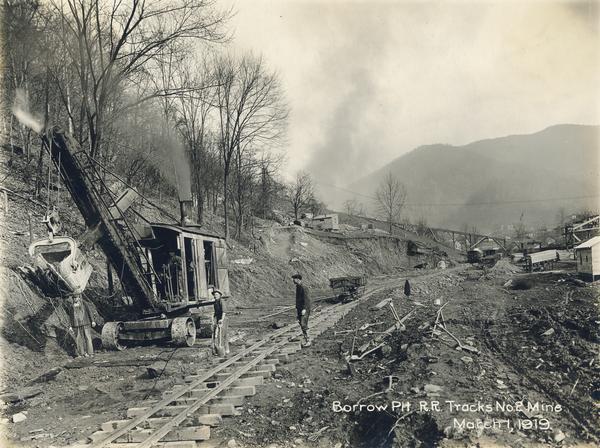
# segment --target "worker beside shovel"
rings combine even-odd
[[[221,291],[217,289],[213,289],[212,294],[215,300],[214,305],[213,328],[212,338],[213,354],[223,357],[229,355],[228,324],[222,300],[221,301],[222,295]]]
[[[94,352],[92,340],[91,328],[96,326],[96,323],[93,317],[93,315],[87,303],[84,302],[80,295],[72,297],[71,324],[69,331],[73,336],[75,340],[77,357],[86,357],[93,356]]]

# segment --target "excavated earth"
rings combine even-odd
[[[277,371],[274,377],[243,409],[242,416],[228,422],[215,432],[230,446],[417,447],[466,447],[597,446],[600,434],[597,416],[599,393],[597,353],[599,339],[598,288],[573,286],[570,274],[515,274],[503,261],[499,269],[484,271],[471,268],[438,272],[413,279],[413,296],[405,298],[399,288],[382,292],[357,309]],[[406,329],[391,336],[384,347],[359,361],[346,363],[354,342],[355,349],[394,323],[389,306],[373,311],[372,304],[391,296],[400,317],[415,311],[406,321]],[[442,303],[445,328],[464,345],[477,350],[457,349],[457,342],[438,326],[433,330],[438,308],[436,298]],[[505,284],[512,279],[514,284],[524,284],[530,289],[513,289]]]
[[[360,273],[369,276],[368,290],[377,291],[309,347],[291,356],[242,408],[239,414],[213,430],[214,445],[264,447],[385,447],[598,446],[599,374],[599,293],[596,285],[581,286],[573,281],[573,266],[566,264],[554,273],[524,274],[503,260],[490,270],[456,263],[455,253],[448,258],[438,250],[427,256],[408,256],[404,240],[376,235],[332,235],[262,222],[252,242],[232,243],[229,253],[233,295],[229,305],[234,351],[293,319],[293,289],[289,274],[303,272],[314,297],[328,297],[327,278]],[[1,447],[65,447],[95,432],[103,422],[125,418],[126,410],[148,398],[155,398],[188,375],[211,364],[208,339],[200,339],[192,349],[152,345],[115,352],[100,351],[91,359],[73,359],[73,346],[65,330],[65,314],[60,298],[50,299],[23,277],[20,267],[30,262],[27,252],[30,237],[27,223],[31,212],[34,237],[42,237],[44,230],[39,221],[46,207],[10,195],[10,211],[0,214],[0,280],[2,287],[1,378]],[[105,258],[94,252],[89,256],[95,269],[86,297],[107,320],[112,299],[106,295]],[[390,297],[400,317],[409,315],[404,328],[383,339],[384,345],[357,361],[345,360],[395,322],[389,306],[374,310],[373,305]],[[25,197],[31,193],[24,176],[2,171],[3,185]],[[62,200],[64,220],[73,237],[83,232],[81,219]],[[409,277],[412,287],[410,298],[403,295],[403,283]],[[436,316],[443,305],[443,325],[436,324]],[[449,269],[435,268],[443,258]],[[431,269],[413,269],[426,262]]]
[[[192,348],[173,348],[166,345],[151,345],[127,349],[122,352],[107,352],[100,348],[92,359],[75,359],[72,337],[68,333],[68,318],[63,298],[52,295],[28,276],[27,266],[32,263],[27,251],[30,241],[45,237],[45,227],[41,221],[47,209],[45,193],[31,201],[33,163],[18,157],[9,162],[8,152],[0,150],[0,175],[3,187],[9,189],[8,210],[0,210],[0,274],[2,327],[0,334],[0,429],[2,437],[0,446],[65,446],[81,440],[98,429],[103,422],[125,418],[127,409],[146,399],[155,398],[187,376],[210,364],[209,340],[200,338]],[[359,237],[343,234],[334,236],[301,228],[282,226],[272,222],[258,220],[252,237],[242,243],[232,240],[228,251],[232,296],[227,305],[235,348],[270,331],[271,320],[283,323],[292,321],[293,287],[289,276],[297,271],[302,273],[315,298],[331,296],[327,278],[345,275],[367,275],[373,287],[390,281],[396,285],[400,273],[411,272],[414,265],[426,263],[435,266],[441,258],[452,264],[445,254],[408,256],[405,239],[364,232]],[[93,250],[87,255],[94,270],[84,297],[96,310],[98,323],[117,318],[110,312],[119,294],[107,295],[106,259],[102,253]],[[66,234],[76,237],[84,231],[83,221],[63,190],[58,202]],[[99,334],[94,330],[94,344],[99,348]],[[59,192],[51,188],[51,198],[58,199]],[[219,226],[218,217],[212,217],[210,225]],[[152,210],[143,209],[147,217]],[[211,313],[210,307],[202,310]]]

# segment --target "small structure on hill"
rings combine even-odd
[[[590,281],[594,281],[600,278],[600,236],[597,236],[575,247],[575,256],[577,263],[577,273],[585,280]]]
[[[337,214],[328,214],[324,215],[314,216],[311,221],[311,227],[319,230],[334,231],[339,230],[339,223]]]
[[[492,238],[486,238],[481,240],[473,246],[467,251],[467,261],[470,263],[489,263],[494,264],[497,260],[501,258],[502,254],[500,246]]]

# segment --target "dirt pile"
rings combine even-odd
[[[428,256],[408,256],[406,250],[406,242],[396,238],[386,237],[347,237],[314,231],[297,226],[288,226],[271,225],[260,229],[256,232],[259,236],[250,249],[234,243],[229,252],[230,264],[230,280],[233,286],[234,296],[237,304],[253,302],[276,301],[284,297],[291,297],[293,293],[290,277],[293,273],[299,272],[304,276],[305,282],[311,289],[320,291],[328,289],[329,278],[350,275],[365,275],[369,276],[406,271],[414,265],[427,260]]]
[[[496,276],[504,276],[514,274],[523,271],[519,267],[511,263],[506,257],[497,261],[494,266],[489,269],[488,272]]]

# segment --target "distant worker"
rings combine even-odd
[[[307,288],[302,285],[302,277],[299,273],[292,276],[293,281],[296,286],[296,302],[297,318],[303,334],[304,340],[303,346],[308,347],[312,345],[308,334],[309,326],[308,324],[311,310],[311,303]]]
[[[405,282],[404,287],[404,295],[409,298],[411,294],[411,288],[408,278]]]
[[[95,327],[96,323],[93,318],[91,311],[87,303],[82,300],[81,296],[75,296],[73,298],[71,318],[71,327],[69,327],[69,331],[75,338],[77,357],[86,357],[93,356],[94,352],[91,333],[91,327]]]
[[[228,336],[228,323],[223,302],[222,301],[222,292],[216,288],[211,291],[215,301],[214,304],[213,329],[212,336],[213,354],[221,356],[226,356],[230,354]]]
[[[169,252],[169,270],[171,286],[173,296],[181,296],[183,291],[182,278],[182,259],[179,255],[174,252]]]

